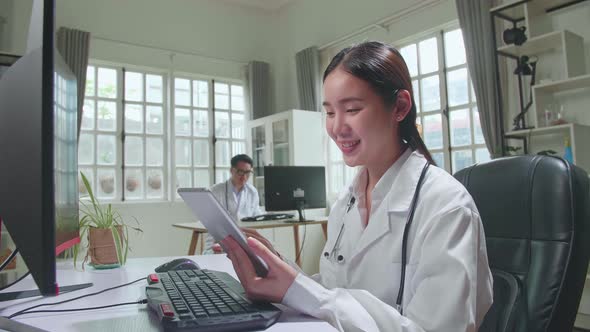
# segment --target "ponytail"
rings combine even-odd
[[[421,137],[416,125],[416,107],[412,99],[412,106],[411,110],[408,114],[405,119],[401,121],[399,126],[400,134],[401,138],[407,142],[412,150],[417,151],[425,157],[429,163],[436,166],[436,164],[433,159],[430,153]]]

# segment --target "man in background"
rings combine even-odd
[[[231,177],[227,181],[213,185],[210,189],[216,198],[229,213],[232,218],[236,221],[243,218],[262,214],[259,204],[259,197],[257,189],[247,181],[253,172],[253,161],[247,154],[238,154],[231,159],[231,169],[230,167]],[[209,254],[213,252],[212,247],[215,242],[211,235],[207,233],[204,254]]]

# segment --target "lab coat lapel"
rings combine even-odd
[[[426,161],[424,157],[413,152],[406,159],[399,169],[389,169],[384,176],[389,176],[389,183],[384,183],[385,193],[377,193],[383,201],[372,214],[370,221],[363,233],[350,259],[352,259],[361,254],[376,241],[385,235],[390,233],[392,228],[392,222],[397,223],[404,223],[401,225],[393,225],[396,230],[401,229],[403,233],[403,226],[407,218],[407,213],[423,167]],[[391,211],[398,215],[403,214],[403,218],[388,218]],[[388,174],[391,170],[393,174]]]

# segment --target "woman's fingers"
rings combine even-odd
[[[262,243],[257,239],[253,237],[249,237],[247,240],[248,246],[253,249],[254,254],[259,256],[268,264],[277,264],[277,262],[282,262],[282,260],[269,249],[266,245]]]
[[[226,248],[235,270],[242,283],[246,283],[253,279],[257,276],[254,268],[248,256],[242,247],[230,236],[229,236],[222,240],[222,245]]]

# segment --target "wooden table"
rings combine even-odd
[[[320,218],[311,219],[307,221],[301,222],[297,220],[272,220],[266,221],[244,222],[238,221],[238,227],[257,229],[277,228],[286,227],[293,227],[293,231],[295,246],[296,263],[301,267],[301,257],[297,254],[300,252],[299,231],[299,226],[304,225],[321,225],[325,240],[327,237],[327,217],[318,217]],[[191,222],[189,223],[183,223],[173,224],[173,227],[188,229],[193,231],[191,241],[189,246],[188,255],[195,255],[196,249],[200,237],[200,253],[202,253],[205,239],[204,234],[207,233],[207,229],[199,222]]]

